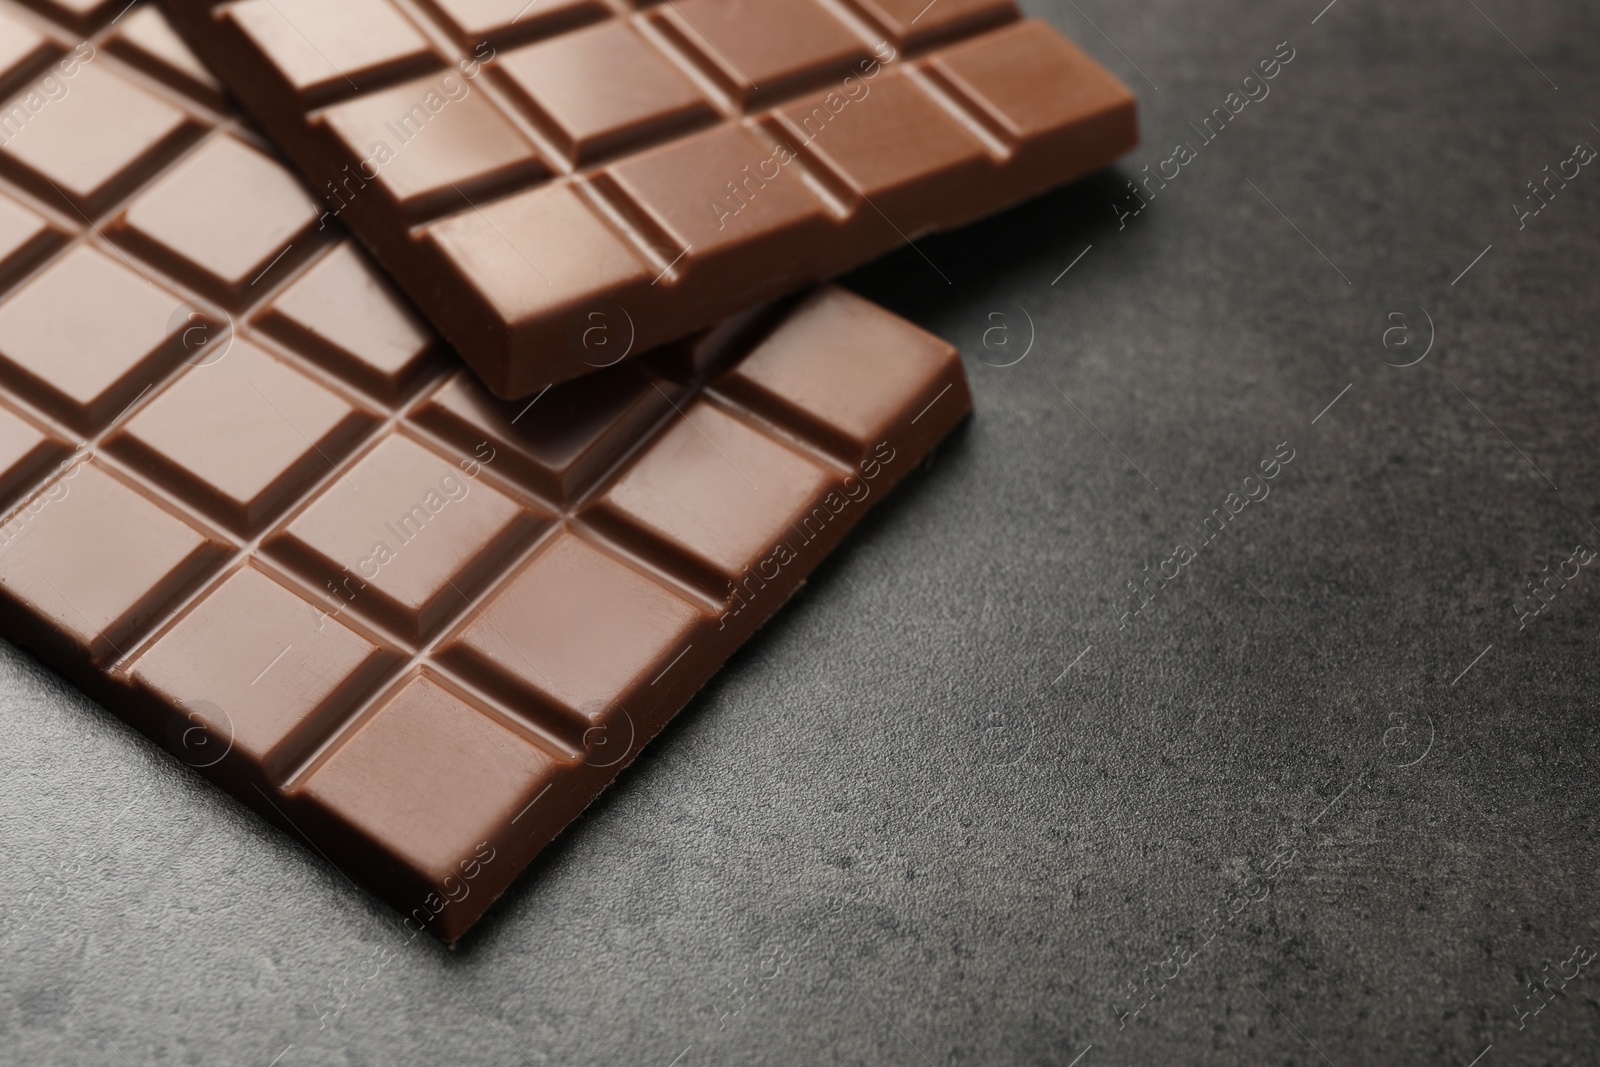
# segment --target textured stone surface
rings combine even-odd
[[[1594,721],[1600,572],[1588,567],[1521,633],[1511,604],[1600,524],[1595,298],[1600,172],[1588,166],[1521,232],[1511,207],[1524,183],[1593,142],[1600,12],[1550,1],[1379,5],[1265,2],[1110,4],[1031,3],[1141,92],[1146,144],[1121,171],[922,247],[900,252],[849,281],[964,348],[978,413],[531,871],[455,954],[394,935],[389,915],[302,844],[255,818],[19,652],[0,653],[0,856],[0,1060],[70,1063],[377,1064],[1073,1064],[1213,1064],[1473,1063],[1592,1064],[1600,1046],[1600,963],[1533,1016],[1526,982],[1561,969],[1576,942],[1600,946]],[[1110,205],[1124,181],[1155,165],[1287,38],[1295,60],[1122,231]],[[1125,593],[1284,440],[1296,458],[1147,608],[1117,629]],[[1145,970],[1179,974],[1121,1028],[1111,1006],[1138,1007]],[[1287,864],[1197,949],[1281,847]],[[1414,346],[1384,350],[1390,312],[1406,314]]]

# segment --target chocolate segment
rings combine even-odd
[[[1011,0],[563,0],[364,0],[334,4],[319,0],[162,0],[184,34],[321,193],[331,214],[342,216],[496,395],[519,398],[605,365],[620,348],[633,355],[706,327],[740,310],[842,272],[933,230],[958,226],[1106,166],[1138,140],[1134,99],[1126,88],[1042,21],[1023,21]],[[593,349],[598,326],[615,341],[605,353]]]
[[[100,701],[398,908],[410,929],[455,942],[553,836],[578,815],[859,521],[968,412],[971,401],[956,352],[894,316],[836,288],[746,313],[694,338],[516,402],[493,398],[398,298],[337,226],[320,227],[300,187],[246,127],[209,112],[211,92],[142,8],[80,41],[68,27],[1,0],[0,14],[45,43],[12,52],[16,64],[82,53],[100,88],[53,98],[0,153],[0,634],[39,653]],[[68,144],[55,139],[117,125],[131,102],[185,136]],[[45,195],[22,160],[69,159],[88,187],[119,190],[114,198]],[[326,92],[307,60],[307,92]]]

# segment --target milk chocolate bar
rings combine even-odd
[[[428,330],[249,129],[214,109],[221,93],[152,7],[138,7],[82,39],[88,4],[57,23],[0,1],[0,195],[0,632],[54,664],[94,697],[395,906],[409,929],[454,943],[542,848],[598,794],[861,519],[969,410],[968,389],[955,351],[886,312],[836,288],[746,313],[694,338],[516,402],[494,399]]]
[[[177,27],[410,296],[497,396],[519,397],[687,334],[759,302],[838,274],[934,230],[960,225],[1108,165],[1137,142],[1135,100],[1123,85],[1044,22],[1022,20],[1011,0],[407,0],[163,0]]]

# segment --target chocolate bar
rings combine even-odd
[[[862,518],[970,409],[960,358],[946,344],[836,288],[746,313],[692,339],[514,403],[493,398],[416,317],[250,130],[212,108],[221,93],[147,6],[86,37],[0,0],[1,81],[13,86],[0,118],[0,633],[40,654],[101,702],[395,906],[409,929],[454,943],[554,835],[576,817]]]
[[[422,310],[496,395],[516,398],[691,333],[744,308],[848,270],[931,231],[958,226],[1110,164],[1138,141],[1134,98],[1123,85],[1044,22],[1022,20],[1011,0],[554,0],[162,0],[182,33]]]

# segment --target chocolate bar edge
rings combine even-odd
[[[584,300],[568,314],[512,324],[502,332],[499,313],[488,305],[486,295],[457,276],[431,242],[395,225],[378,196],[355,196],[338,207],[351,230],[495,395],[508,400],[530,396],[549,385],[585,375],[603,364],[590,362],[573,339],[592,314],[611,316],[623,310],[631,356],[642,354],[713,324],[735,309],[697,300],[693,295],[642,283]],[[238,29],[216,18],[211,5],[173,0],[156,1],[196,54],[223,81],[328,206],[322,190],[336,188],[343,172],[332,132],[303,115],[291,91],[279,91],[271,63],[248,46]],[[1008,183],[975,211],[966,209],[931,229],[952,229],[998,214],[1056,187],[1077,181],[1111,164],[1139,144],[1137,98],[1124,87],[1120,104],[1098,115],[1072,137],[1097,145],[1087,164],[1068,170],[1018,166],[995,177]],[[891,224],[879,228],[879,239],[831,262],[834,271],[771,272],[741,279],[740,298],[745,305],[754,305],[822,282],[926,234],[926,230],[905,234]],[[1026,147],[1031,158],[1048,157],[1062,146],[1048,141]],[[861,238],[829,237],[835,245]],[[788,259],[779,246],[773,260]],[[538,367],[527,354],[541,353]]]

